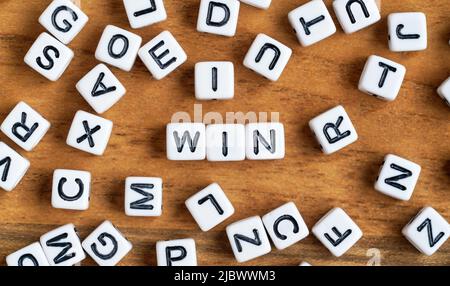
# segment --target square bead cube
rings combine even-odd
[[[333,0],[333,7],[336,15],[345,33],[350,34],[360,30],[369,26],[379,21],[381,18],[379,10],[375,0]]]
[[[23,177],[27,171],[30,165],[30,162],[3,142],[0,142],[0,187],[6,191],[12,191],[17,185]]]
[[[405,12],[401,13],[393,13],[388,16],[388,24],[389,46],[390,50],[396,52],[420,51],[427,49],[427,27],[426,14],[419,12]]]
[[[245,160],[246,153],[245,144],[245,126],[241,124],[211,124],[206,127],[206,155],[208,161],[240,161]]]
[[[87,210],[89,207],[91,183],[91,176],[90,172],[74,170],[58,169],[53,172],[52,195],[52,206],[59,209],[80,210]]]
[[[189,238],[187,239],[181,239],[165,241],[159,241],[156,243],[157,265],[160,266],[197,266],[197,259],[195,241]]]
[[[171,123],[167,125],[166,132],[166,146],[167,158],[170,160],[204,160],[206,157],[206,126],[202,123]]]
[[[167,16],[163,1],[164,0],[123,0],[125,8],[128,18],[131,27],[135,29],[140,28],[154,24],[166,20]]]
[[[285,141],[284,128],[283,124],[276,122],[269,122],[265,123],[250,123],[246,125],[246,158],[250,160],[266,160],[283,159],[285,155]]]
[[[234,66],[232,62],[200,62],[195,65],[195,95],[197,100],[221,100],[232,99],[234,96]]]
[[[197,31],[231,37],[235,35],[236,31],[239,13],[240,3],[238,0],[201,0],[200,5],[197,22]]]
[[[125,184],[125,211],[126,215],[130,216],[153,217],[162,215],[162,193],[163,183],[161,178],[149,177],[127,177]]]

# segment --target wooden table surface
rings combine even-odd
[[[193,237],[196,242],[199,265],[223,265],[236,264],[224,230],[228,224],[253,215],[262,215],[288,201],[295,201],[308,226],[312,227],[330,208],[341,207],[355,220],[364,233],[363,238],[341,258],[335,258],[313,235],[282,251],[275,250],[244,265],[297,265],[303,260],[315,265],[365,265],[379,253],[382,265],[450,265],[450,242],[445,243],[431,258],[421,254],[401,235],[401,229],[423,206],[430,205],[450,221],[450,123],[450,110],[436,94],[436,89],[450,74],[450,6],[447,0],[422,0],[382,1],[382,21],[353,35],[345,35],[333,15],[338,31],[334,36],[308,48],[301,48],[288,22],[287,13],[307,1],[275,0],[267,12],[242,4],[236,37],[230,38],[200,33],[195,30],[200,0],[179,0],[165,1],[168,21],[133,31],[142,36],[144,44],[165,29],[171,31],[188,54],[188,61],[162,81],[155,81],[139,59],[130,73],[111,68],[128,90],[124,98],[103,116],[114,122],[113,133],[106,151],[101,158],[70,148],[65,142],[72,119],[77,110],[93,111],[75,89],[76,82],[99,62],[93,56],[104,26],[110,23],[131,31],[121,0],[81,1],[83,10],[90,18],[88,24],[69,46],[76,56],[59,82],[50,82],[25,65],[22,58],[44,28],[38,24],[38,18],[50,1],[34,0],[25,1],[1,0],[0,5],[0,120],[4,119],[17,102],[24,100],[51,122],[52,128],[33,152],[24,152],[1,133],[0,138],[31,161],[31,166],[26,176],[13,192],[0,192],[0,257],[2,265],[6,255],[39,239],[40,235],[66,223],[75,223],[83,239],[104,220],[109,219],[133,242],[133,248],[120,265],[156,265],[155,241]],[[175,112],[186,110],[192,117],[195,103],[202,103],[203,114],[214,110],[224,116],[228,112],[278,112],[286,132],[286,159],[277,161],[246,161],[233,163],[173,162],[167,160],[165,152],[165,127]],[[406,66],[407,74],[398,98],[393,102],[387,103],[362,93],[356,89],[366,58],[373,54],[387,57]],[[330,156],[322,154],[308,127],[308,120],[338,104],[346,108],[359,134],[358,142]],[[387,153],[393,153],[407,158],[423,166],[420,178],[411,200],[407,202],[398,201],[376,192],[373,187],[379,166]],[[234,61],[236,77],[235,99],[224,102],[197,102],[194,97],[194,63],[209,60]],[[279,81],[272,83],[242,66],[242,60],[258,32],[270,35],[293,49],[293,56]],[[89,170],[93,177],[90,209],[82,212],[53,209],[50,204],[52,172],[58,168]],[[232,217],[211,231],[202,233],[183,204],[187,198],[212,182],[219,182],[237,210]],[[393,53],[388,50],[386,17],[390,12],[422,11],[427,15],[429,46],[425,52]],[[163,178],[163,216],[156,218],[128,218],[124,212],[124,181],[127,176],[158,176]],[[93,261],[88,257],[82,264],[93,265]],[[331,0],[325,3],[331,9]]]

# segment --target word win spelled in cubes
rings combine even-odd
[[[141,37],[118,27],[111,25],[107,25],[101,37],[95,53],[95,58],[98,60],[109,64],[125,71],[130,71],[135,62],[142,41]]]
[[[155,79],[159,80],[168,75],[187,60],[187,55],[172,34],[168,31],[164,31],[142,47],[139,51],[139,56],[142,61]]]
[[[39,242],[36,242],[23,248],[11,254],[6,257],[6,262],[8,266],[49,266],[49,263]]]
[[[39,23],[43,26],[55,37],[64,44],[69,44],[83,28],[88,21],[88,16],[84,13],[70,0],[54,0],[42,14],[39,19]]]
[[[100,114],[108,110],[124,96],[126,92],[126,89],[108,68],[105,64],[99,64],[89,72],[76,84],[76,88],[81,95],[96,112]]]
[[[234,214],[234,208],[221,188],[216,182],[207,187],[186,200],[185,204],[191,214],[199,226],[202,231],[207,231],[213,228]]]
[[[245,67],[250,69],[272,81],[277,81],[287,64],[292,54],[292,50],[280,42],[264,34],[258,34],[246,55],[243,63]]]
[[[195,97],[199,100],[221,100],[232,99],[234,96],[234,67],[232,62],[200,62],[195,65]]]
[[[51,231],[45,234],[40,237],[40,242],[50,266],[71,266],[80,262],[86,257],[74,225],[72,224],[67,224]]]
[[[285,154],[284,128],[281,123],[250,123],[245,126],[245,136],[243,136],[243,125],[237,124],[210,124],[207,129],[203,123],[171,123],[167,125],[166,132],[166,146],[167,156],[169,160],[205,160],[208,151],[208,160],[213,161],[235,161],[244,160],[244,151],[246,159],[253,160],[271,160],[284,158]]]
[[[197,266],[197,259],[195,241],[189,238],[187,239],[182,239],[166,241],[158,241],[156,244],[157,266]]]
[[[262,220],[259,216],[256,216],[244,219],[229,225],[226,229],[227,235],[231,245],[232,250],[238,262],[245,262],[268,253],[271,251],[271,247],[270,242],[263,224]]]
[[[197,25],[197,29],[199,32],[203,32],[226,36],[231,37],[235,35],[236,31],[239,13],[240,3],[238,0],[201,0],[200,5],[198,16]]]
[[[112,130],[113,125],[112,121],[100,117],[83,111],[78,111],[75,115],[66,142],[69,146],[99,156],[103,154],[108,143]]]
[[[438,91],[437,91],[441,98],[450,106],[450,76],[446,81],[441,84],[441,85],[438,89]]]
[[[427,26],[425,14],[417,12],[409,13],[393,13],[388,16],[388,21],[389,47],[391,51],[397,52],[416,51],[425,50],[427,47]]]
[[[289,21],[296,33],[298,39],[302,46],[309,46],[333,35],[336,31],[336,27],[323,1],[321,0],[315,0],[306,3],[292,11],[288,14]]]
[[[41,140],[47,132],[50,127],[50,123],[36,111],[24,102],[19,102],[9,114],[3,122],[1,126],[1,131],[13,141],[22,148],[27,151],[31,151]]]
[[[360,30],[369,26],[379,21],[381,18],[379,10],[375,0],[333,0],[333,7],[340,24],[343,29],[345,33],[350,34]]]
[[[388,101],[393,101],[397,96],[401,87],[407,69],[402,65],[396,63],[387,59],[377,56],[370,56],[366,63],[359,82],[359,90],[368,94],[376,96],[378,98]]]
[[[99,266],[114,266],[127,255],[127,253],[131,251],[132,245],[110,221],[105,221],[100,225],[81,243],[83,248],[95,261]]]
[[[362,232],[352,219],[340,208],[335,208],[330,211],[316,223],[312,229],[313,233],[317,238],[334,256],[339,257],[349,250],[362,236]]]
[[[316,117],[309,122],[309,125],[320,145],[322,150],[326,154],[330,154],[335,152],[356,141],[358,138],[356,131],[350,119],[345,110],[342,106],[338,106]]]
[[[135,29],[140,28],[147,26],[166,20],[167,18],[166,9],[165,11],[163,0],[123,0],[125,8],[131,27]]]
[[[162,191],[163,183],[161,178],[145,177],[127,177],[125,184],[125,213],[129,216],[139,216],[146,217],[161,216],[162,212]]]
[[[421,171],[421,167],[417,164],[397,156],[390,154],[385,157],[385,158],[379,175],[375,184],[375,189],[384,194],[400,200],[406,201],[410,199],[413,192]]]
[[[427,255],[432,255],[442,246],[449,237],[450,233],[450,226],[448,223],[437,211],[430,207],[425,207],[403,228],[402,233],[419,251]]]
[[[91,183],[91,173],[84,171],[72,170],[56,169],[53,174],[52,194],[51,203],[54,208],[74,210],[87,210],[89,206]]]
[[[55,81],[60,78],[74,57],[73,51],[47,33],[43,32],[36,40],[25,56],[24,58],[24,62],[36,71],[51,81]]]
[[[23,177],[27,171],[30,165],[30,162],[4,143],[0,141],[0,187],[6,191],[12,191],[17,185]]]

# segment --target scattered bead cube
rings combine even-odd
[[[66,142],[69,146],[99,156],[103,155],[109,141],[113,126],[113,122],[95,115],[82,111],[78,111],[75,115]]]
[[[197,266],[197,259],[195,241],[189,238],[190,239],[182,239],[166,241],[158,241],[156,244],[157,266]]]
[[[292,54],[292,50],[288,47],[276,40],[264,34],[259,34],[254,41],[245,57],[243,64],[248,68],[272,81],[277,81],[281,75],[289,60]]]
[[[446,81],[442,83],[442,84],[438,89],[438,91],[437,91],[441,98],[450,106],[450,76]]]
[[[57,81],[68,67],[74,56],[73,51],[47,33],[44,32],[38,37],[24,57],[24,62],[33,69],[51,81]]]
[[[322,151],[326,154],[330,154],[339,150],[356,141],[358,138],[356,131],[348,115],[342,106],[337,106],[316,117],[309,122],[310,128],[315,135],[321,147]]]
[[[298,39],[302,46],[309,46],[333,35],[336,31],[336,27],[327,8],[322,0],[312,0],[292,11],[288,15],[289,21],[291,25],[296,33]]]
[[[285,141],[284,128],[283,124],[275,122],[270,122],[266,123],[250,123],[246,125],[246,158],[250,160],[271,160],[284,158],[285,154]]]
[[[99,64],[89,72],[76,84],[76,88],[81,95],[96,112],[100,114],[105,112],[120,100],[126,94],[126,89],[108,68],[105,64]]]
[[[220,35],[231,37],[235,35],[236,31],[239,13],[240,3],[238,0],[201,0],[200,5],[197,23],[197,29],[199,32],[203,32]]]
[[[23,177],[27,171],[30,165],[30,162],[4,143],[0,141],[0,187],[6,191],[12,191],[17,185]]]
[[[450,233],[450,226],[446,220],[434,209],[431,207],[425,207],[403,228],[402,232],[409,242],[421,252],[429,256],[433,255],[446,241],[449,237]]]
[[[362,232],[352,219],[340,208],[335,208],[330,211],[316,223],[312,229],[313,233],[317,238],[334,256],[339,257],[348,251],[362,236]]]
[[[162,191],[163,183],[161,178],[147,177],[127,177],[125,184],[125,213],[129,216],[135,216],[150,217],[161,216],[162,212]]]
[[[402,65],[381,57],[373,55],[369,57],[366,63],[360,79],[358,88],[361,91],[387,101],[394,101],[399,92],[406,73],[406,68]]]
[[[282,250],[296,243],[305,238],[309,235],[309,230],[297,208],[293,202],[289,202],[275,209],[261,218],[269,235],[276,248]]]
[[[381,18],[379,10],[375,0],[333,0],[333,7],[340,24],[343,29],[345,33],[350,34],[360,30],[369,26],[379,21]]]
[[[131,27],[135,29],[140,28],[147,26],[166,20],[167,16],[163,1],[164,0],[123,0],[125,8]]]
[[[197,100],[221,100],[232,99],[234,96],[234,67],[232,62],[200,62],[195,65],[195,95]]]
[[[213,183],[199,192],[195,194],[186,200],[185,204],[191,214],[199,226],[201,230],[205,232],[210,230],[234,214],[234,209],[231,203],[221,188],[217,183]]]
[[[231,245],[231,247],[237,261],[241,263],[248,261],[263,255],[268,254],[271,250],[271,246],[262,221],[259,216],[256,216],[244,219],[229,225],[226,229],[227,235]]]
[[[89,20],[88,16],[70,0],[53,0],[51,3],[39,18],[39,23],[43,26],[55,37],[64,44],[69,44],[83,28]]]
[[[40,237],[40,243],[46,256],[50,266],[72,266],[84,260],[86,256],[82,248],[80,240],[73,224],[67,224],[51,231],[45,234]]]
[[[107,25],[101,37],[95,53],[95,58],[100,61],[104,62],[111,65],[128,72],[131,70],[134,64],[140,47],[142,42],[142,38],[135,34],[120,28],[112,25]]]
[[[82,242],[82,247],[99,266],[114,266],[120,262],[132,249],[132,245],[114,225],[109,221],[105,221],[100,225]]]
[[[400,200],[407,201],[411,198],[413,192],[419,177],[422,168],[417,164],[395,155],[389,154],[385,158],[379,175],[375,184],[375,189],[384,194]]]
[[[249,5],[256,7],[256,8],[265,9],[265,10],[269,8],[272,0],[239,0],[242,2]]]
[[[36,111],[24,102],[19,102],[9,114],[3,122],[0,128],[5,135],[26,151],[30,151],[34,149],[47,132],[50,127],[50,123]]]
[[[206,157],[206,126],[202,123],[171,123],[167,125],[166,132],[166,146],[167,158],[170,160],[204,160]]]
[[[39,242],[34,242],[36,243],[31,244],[11,254],[6,257],[6,262],[8,266],[49,266],[48,261]]]
[[[87,210],[89,206],[91,183],[91,174],[85,171],[58,169],[53,172],[52,195],[51,203],[54,208],[74,210]]]
[[[187,60],[187,55],[172,34],[168,31],[164,31],[142,47],[139,51],[139,56],[142,61],[155,79],[160,80],[165,77],[181,65]]]
[[[245,160],[246,155],[245,142],[245,126],[241,124],[211,124],[206,127],[206,155],[208,161],[240,161]]]
[[[391,51],[397,52],[418,51],[425,50],[427,47],[427,23],[425,14],[420,12],[408,12],[406,13],[393,13],[388,16],[388,27],[389,47]]]

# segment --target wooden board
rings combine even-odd
[[[188,62],[162,81],[154,80],[139,59],[130,73],[112,69],[128,90],[126,96],[103,116],[115,122],[113,133],[104,157],[97,157],[75,150],[64,143],[73,117],[77,110],[93,111],[75,89],[76,82],[98,63],[93,56],[104,26],[111,24],[131,30],[121,0],[82,1],[82,9],[91,17],[88,25],[70,45],[76,56],[66,72],[58,82],[49,82],[24,64],[23,57],[38,35],[45,30],[38,24],[38,18],[49,2],[36,0],[23,1],[3,0],[0,5],[0,120],[4,119],[17,102],[24,100],[51,122],[52,128],[33,152],[19,152],[31,161],[31,168],[19,186],[11,193],[0,191],[0,257],[2,265],[6,255],[39,239],[40,235],[65,223],[75,223],[83,238],[105,219],[111,220],[132,241],[134,248],[120,265],[156,265],[155,244],[158,240],[192,237],[196,240],[199,265],[223,265],[236,264],[224,231],[227,224],[254,215],[262,215],[288,201],[295,201],[310,228],[330,209],[339,206],[346,210],[364,232],[364,237],[344,256],[335,259],[312,235],[284,251],[275,251],[246,264],[251,265],[296,265],[304,260],[316,265],[366,265],[378,248],[382,265],[450,265],[450,243],[446,243],[435,255],[428,257],[420,254],[401,234],[402,227],[425,205],[431,205],[449,221],[450,217],[450,123],[450,110],[436,94],[436,89],[450,74],[449,20],[450,8],[447,0],[413,1],[382,1],[382,21],[358,33],[346,36],[340,28],[333,37],[308,48],[300,47],[288,22],[287,13],[306,1],[274,0],[268,12],[241,4],[237,34],[233,39],[196,32],[199,0],[165,1],[168,15],[168,21],[134,31],[146,42],[164,30],[171,31],[188,54]],[[192,115],[195,103],[193,69],[195,63],[209,60],[228,60],[234,62],[236,75],[236,95],[234,100],[223,102],[202,102],[203,115],[212,110],[225,116],[226,112],[278,112],[286,131],[286,158],[280,161],[223,163],[195,162],[169,162],[165,155],[165,127],[175,112],[184,111]],[[308,120],[339,103],[346,108],[359,134],[359,141],[331,156],[323,156],[308,127]],[[407,66],[407,74],[398,98],[388,104],[358,91],[357,86],[366,58],[373,54],[384,56]],[[373,185],[380,164],[387,153],[397,154],[420,164],[423,169],[412,199],[407,202],[396,201],[375,191]],[[257,33],[265,33],[293,48],[293,56],[279,82],[272,83],[243,67],[242,60]],[[53,209],[50,203],[52,173],[55,168],[83,169],[93,173],[91,205],[88,211],[80,212]],[[201,232],[183,204],[187,198],[212,182],[219,182],[237,209],[233,217],[207,233]],[[394,53],[388,50],[386,18],[390,12],[421,11],[427,14],[430,47],[424,52]],[[158,218],[132,218],[124,215],[124,181],[127,176],[161,176],[165,182],[163,216]],[[18,150],[16,146],[1,133],[0,139]],[[86,259],[82,265],[93,264],[92,260]]]

